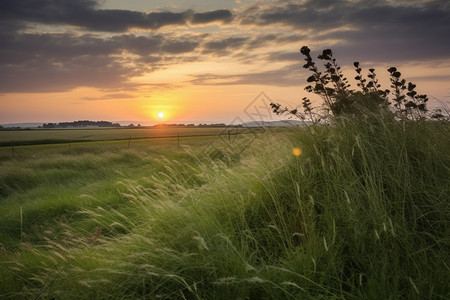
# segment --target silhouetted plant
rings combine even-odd
[[[311,102],[306,96],[302,100],[303,113],[299,111],[298,107],[292,109],[277,103],[270,103],[271,109],[272,107],[273,112],[279,115],[283,115],[284,114],[290,117],[295,117],[303,121],[309,121],[314,124],[319,123],[322,119],[317,112],[315,112]]]
[[[313,92],[319,95],[324,99],[326,104],[329,106],[331,105],[332,101],[331,97],[334,92],[331,88],[326,87],[329,82],[328,74],[323,74],[316,68],[315,64],[310,55],[310,50],[306,47],[302,47],[301,53],[305,55],[307,63],[303,67],[314,73],[306,79],[308,83],[314,83],[314,87],[310,85],[305,88],[308,92]]]
[[[337,117],[341,115],[351,115],[355,117],[359,117],[369,111],[373,112],[381,110],[389,111],[390,104],[389,100],[390,90],[387,89],[383,90],[380,85],[376,76],[375,69],[370,68],[366,80],[362,74],[362,69],[359,62],[354,63],[355,70],[357,74],[355,78],[360,91],[351,90],[347,79],[343,74],[340,67],[333,56],[332,50],[328,49],[323,50],[318,59],[325,61],[325,71],[321,72],[312,58],[311,51],[307,46],[303,46],[299,51],[304,55],[306,63],[302,66],[313,73],[306,79],[310,85],[306,86],[304,90],[318,95],[323,99],[325,108],[332,116]],[[388,69],[390,77],[393,99],[393,107],[397,117],[403,119],[419,120],[425,118],[427,110],[426,104],[428,100],[427,95],[418,95],[415,90],[416,85],[410,82],[406,86],[406,80],[401,78],[401,74],[394,66]],[[271,106],[276,114],[285,114],[298,117],[304,120],[307,118],[316,123],[321,119],[313,108],[309,99],[304,96],[302,103],[304,113],[299,113],[298,109],[291,109],[284,107],[277,103],[272,103]]]
[[[305,120],[305,118],[303,114],[297,109],[299,108],[294,108],[292,109],[285,106],[284,107],[277,103],[271,103],[270,105],[273,110],[276,114],[285,114],[289,116],[289,118],[292,117],[297,117],[298,119]]]
[[[391,82],[391,87],[394,88],[394,106],[397,110],[398,116],[405,119],[410,119],[417,120],[425,118],[425,114],[427,111],[426,103],[428,102],[428,97],[425,95],[418,95],[416,91],[415,92],[416,85],[411,82],[409,82],[407,86],[405,79],[400,79],[401,73],[394,67],[387,69],[391,76],[390,80]]]
[[[305,116],[306,114],[313,123],[317,123],[320,122],[320,118],[317,117],[317,114],[314,114],[312,104],[309,98],[305,97],[303,97],[302,101],[302,105],[304,110]]]
[[[336,60],[333,56],[331,49],[326,49],[317,57],[321,60],[329,61],[324,65],[326,69],[326,73],[328,74],[330,82],[333,84],[335,94],[341,96],[347,96],[352,92],[348,90],[349,86],[347,78],[345,78],[341,71],[341,67],[337,65]]]
[[[359,62],[354,62],[355,72],[356,70],[357,75],[354,79],[358,81],[357,86],[361,88],[363,94],[372,93],[378,93],[381,97],[386,99],[387,101],[387,95],[391,92],[388,90],[380,90],[381,86],[378,82],[378,80],[376,77],[375,70],[374,68],[370,68],[367,77],[370,79],[366,86],[367,79],[364,79],[361,73],[362,70]]]
[[[344,78],[336,61],[332,56],[332,51],[329,49],[323,50],[323,54],[319,55],[319,59],[327,61],[325,65],[326,69],[324,73],[320,72],[310,54],[310,49],[305,46],[300,49],[300,51],[305,57],[306,64],[302,67],[309,70],[314,74],[307,78],[307,82],[313,84],[308,86],[304,89],[309,92],[312,92],[320,96],[324,99],[325,105],[334,112],[336,100],[338,96],[346,96],[348,95],[346,78]],[[332,87],[328,86],[331,82]]]
[[[421,119],[424,118],[425,114],[427,111],[426,103],[428,102],[428,97],[425,95],[417,95],[417,92],[415,91],[414,90],[416,86],[410,82],[408,84],[408,91],[407,96],[409,96],[411,100],[407,101],[405,105],[406,109],[414,116],[412,117],[417,117]],[[415,116],[413,115],[414,112],[418,114]]]

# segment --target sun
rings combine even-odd
[[[164,113],[163,112],[160,112],[159,111],[158,116],[161,120],[164,116]]]

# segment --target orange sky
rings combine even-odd
[[[417,91],[447,103],[450,93],[449,6],[437,1],[397,1],[395,6],[389,1],[370,2],[362,1],[227,1],[101,1],[89,0],[81,1],[18,0],[5,2],[0,13],[0,123],[73,121],[82,119],[138,122],[142,124],[202,122],[232,122],[236,117],[246,121],[251,120],[248,110],[257,96],[262,92],[269,97],[259,101],[274,101],[295,107],[308,94],[303,90],[309,73],[302,69],[303,59],[298,49],[307,44],[316,57],[323,48],[331,48],[349,78],[353,78],[352,61],[359,60],[365,70],[374,66],[384,88],[389,88],[387,68],[397,66],[407,80],[417,84]],[[156,117],[159,112],[166,114],[163,119]],[[30,8],[34,2],[39,9]],[[435,100],[430,106],[440,105]],[[264,118],[276,118],[270,114]]]

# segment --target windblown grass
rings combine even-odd
[[[84,170],[90,169],[116,182],[111,185],[101,183],[95,188],[84,192],[78,203],[57,213],[45,215],[46,210],[57,204],[36,205],[33,215],[44,214],[48,220],[47,226],[34,241],[24,238],[0,250],[1,268],[0,295],[4,298],[88,298],[291,299],[343,298],[366,299],[426,298],[441,299],[449,297],[450,209],[448,202],[450,191],[450,139],[448,123],[397,123],[380,117],[369,122],[340,121],[331,126],[313,127],[286,133],[262,135],[242,152],[238,149],[218,147],[209,156],[192,146],[182,153],[166,152],[164,156],[118,153],[104,153],[96,158],[78,157]],[[8,224],[19,224],[19,230],[27,234],[33,225],[24,221],[32,215],[11,216],[3,224],[2,233],[12,239],[19,236],[8,231]],[[113,162],[122,162],[120,172],[129,174],[121,178],[111,176],[107,165]],[[76,180],[81,174],[61,175],[61,186]],[[73,171],[77,162],[61,156],[64,168]],[[4,185],[17,190],[21,184],[9,179]],[[27,200],[15,206],[16,211],[26,211]],[[28,184],[31,190],[36,189],[45,176],[40,179]],[[45,163],[29,161],[21,172],[36,165]],[[301,156],[291,155],[294,147],[302,148]],[[130,172],[127,166],[133,166],[140,171]],[[116,191],[108,195],[108,188]],[[138,167],[148,160],[143,169]]]

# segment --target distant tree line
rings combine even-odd
[[[69,122],[51,123],[45,123],[41,126],[38,126],[38,128],[73,128],[96,127],[123,127],[118,123],[114,123],[107,121],[97,121],[82,120],[78,121]],[[171,123],[167,124],[158,124],[151,126],[141,126],[141,124],[135,125],[134,124],[124,125],[124,127],[133,128],[139,127],[146,128],[177,127],[199,127],[203,128],[212,127],[227,127],[226,123],[219,123],[205,124],[201,123],[197,125],[193,124],[182,124]],[[233,127],[241,127],[244,126],[240,124]],[[17,127],[13,129],[21,129],[21,127]],[[2,126],[0,126],[0,129],[2,129]],[[11,127],[6,129],[12,129]]]
[[[227,125],[223,123],[207,124],[201,124],[201,123],[196,127],[227,127]]]
[[[78,121],[71,122],[51,123],[46,123],[42,125],[42,128],[59,128],[78,127],[120,127],[122,126],[118,123],[114,123],[107,121],[97,121],[82,120]]]

